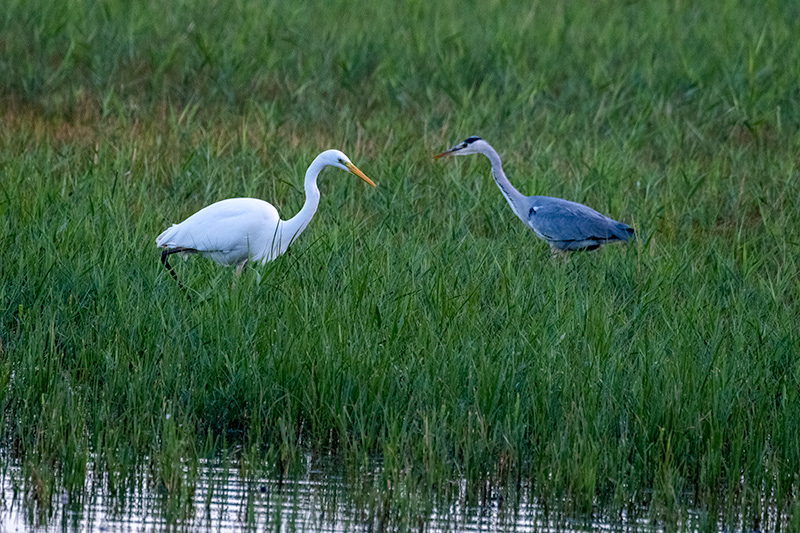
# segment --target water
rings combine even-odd
[[[24,495],[29,487],[18,466],[8,465],[2,475],[2,503],[0,507],[0,531],[102,531],[106,532],[151,531],[314,531],[337,532],[362,531],[507,531],[530,532],[633,531],[643,532],[662,531],[662,527],[647,519],[645,510],[638,518],[620,514],[611,519],[603,516],[570,518],[544,509],[542,505],[522,493],[509,502],[490,490],[480,503],[467,503],[465,482],[454,483],[453,496],[435,505],[416,494],[380,487],[378,472],[367,473],[357,483],[343,475],[340,470],[315,467],[310,463],[304,474],[289,480],[264,477],[243,478],[237,469],[205,464],[191,481],[184,471],[184,483],[170,496],[162,489],[154,487],[146,472],[139,473],[122,494],[110,495],[106,482],[89,473],[83,494],[72,498],[63,492],[54,497],[49,513],[41,515]],[[708,529],[708,518],[701,513],[688,513],[682,523],[671,525],[670,530],[695,531]]]

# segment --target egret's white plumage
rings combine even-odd
[[[289,220],[281,220],[275,207],[263,200],[252,198],[235,198],[223,200],[210,205],[195,213],[182,222],[171,226],[156,238],[156,245],[165,249],[161,260],[174,276],[167,260],[169,254],[178,252],[199,253],[222,265],[229,266],[237,265],[241,268],[247,261],[259,261],[263,264],[282,255],[306,227],[317,210],[320,194],[317,184],[317,178],[323,167],[332,166],[343,169],[359,177],[374,187],[374,183],[355,166],[343,152],[336,150],[327,150],[317,156],[307,170],[304,183],[306,199],[301,211]]]
[[[157,245],[168,250],[178,248],[199,253],[224,266],[238,265],[248,260],[265,262],[270,261],[285,252],[291,240],[283,236],[286,222],[280,220],[277,209],[267,202],[254,198],[231,198],[214,203],[195,213],[182,222],[173,225],[159,235],[156,240]]]

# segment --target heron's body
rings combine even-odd
[[[281,220],[275,207],[263,200],[252,198],[235,198],[223,200],[210,205],[195,213],[182,222],[171,226],[156,238],[156,245],[165,249],[162,255],[162,261],[169,270],[175,276],[167,260],[168,255],[175,253],[199,253],[224,266],[237,265],[241,268],[247,261],[269,262],[282,255],[306,227],[316,211],[320,200],[320,192],[317,186],[317,177],[324,166],[334,166],[352,173],[374,186],[373,182],[352,164],[345,154],[337,150],[327,150],[316,157],[307,170],[304,183],[306,199],[301,211],[289,220]]]
[[[634,230],[627,225],[612,219],[583,204],[549,196],[524,196],[511,184],[505,175],[499,155],[487,142],[477,137],[471,137],[447,151],[436,156],[437,158],[449,155],[464,155],[480,153],[486,156],[491,164],[492,176],[514,212],[540,238],[548,243],[553,251],[570,251],[593,250],[607,243],[630,240],[634,235]]]
[[[583,204],[553,197],[541,196],[525,197],[527,206],[526,217],[522,219],[534,232],[538,237],[546,241],[554,250],[565,251],[592,250],[604,244],[617,241],[628,241],[633,234],[633,229],[627,225],[614,220]]]

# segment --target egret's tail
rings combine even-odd
[[[156,239],[156,244],[158,247],[171,248],[175,247],[175,244],[170,242],[173,237],[178,226],[178,224],[174,224],[159,234]]]

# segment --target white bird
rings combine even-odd
[[[238,274],[247,261],[266,263],[283,254],[308,225],[317,209],[320,198],[320,192],[317,186],[317,177],[324,167],[331,166],[343,169],[357,176],[375,188],[374,183],[350,161],[345,154],[337,150],[327,150],[317,156],[306,171],[304,185],[306,200],[300,211],[289,220],[282,220],[274,206],[263,200],[252,198],[231,198],[214,203],[195,213],[182,222],[171,226],[156,238],[156,245],[165,249],[162,254],[161,261],[178,283],[177,277],[168,262],[168,256],[174,253],[198,253],[224,266],[237,265]]]

